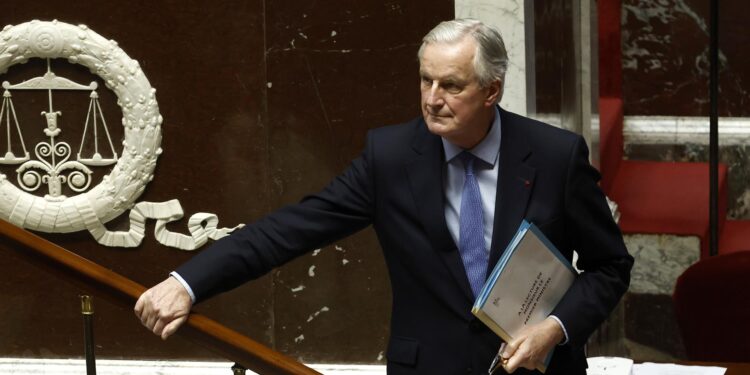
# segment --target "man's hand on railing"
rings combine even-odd
[[[141,321],[143,325],[155,334],[165,340],[176,331],[187,320],[192,304],[191,298],[186,289],[174,277],[170,277],[143,293],[135,304],[134,311],[136,315]]]

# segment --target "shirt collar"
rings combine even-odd
[[[498,158],[501,141],[501,124],[499,110],[495,106],[495,115],[492,123],[489,132],[482,141],[469,151],[475,156],[489,165],[494,166]],[[449,162],[459,154],[464,151],[464,149],[451,143],[444,138],[441,138],[443,145],[446,158],[445,157],[446,162]]]

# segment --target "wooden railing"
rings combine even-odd
[[[132,307],[146,288],[135,282],[21,228],[0,219],[0,248],[17,252],[33,263],[42,266],[87,290],[94,294],[126,307]],[[259,374],[284,375],[314,375],[319,373],[292,359],[204,316],[197,313],[191,313],[186,323],[178,330],[177,334],[191,339],[200,345]]]

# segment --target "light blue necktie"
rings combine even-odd
[[[478,296],[484,284],[488,259],[488,254],[485,247],[484,234],[484,223],[480,189],[474,173],[474,162],[477,158],[466,150],[459,155],[465,166],[465,180],[462,195],[459,222],[459,250],[474,296]]]

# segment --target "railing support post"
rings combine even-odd
[[[92,297],[87,295],[81,295],[81,311],[83,316],[84,328],[84,343],[87,375],[96,375],[95,357],[94,350],[93,321],[93,317],[94,311],[92,301]]]
[[[232,367],[233,375],[244,375],[246,374],[246,370],[243,366],[238,363],[235,363]]]

